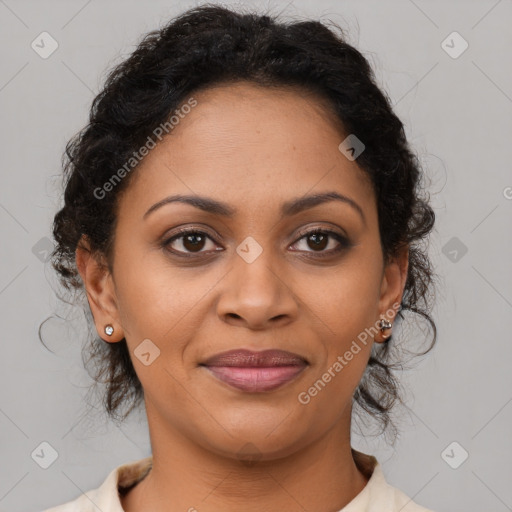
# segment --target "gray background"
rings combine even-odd
[[[358,1],[296,0],[292,2],[244,2],[244,6],[268,6],[289,16],[329,18],[348,30],[349,40],[369,58],[380,84],[391,97],[412,144],[429,174],[438,223],[431,240],[431,254],[441,281],[435,314],[439,329],[438,346],[413,369],[402,376],[408,406],[400,411],[400,438],[392,449],[381,438],[364,438],[354,433],[353,446],[377,455],[389,481],[419,502],[437,511],[496,512],[512,510],[512,428],[512,374],[509,368],[512,352],[512,273],[511,269],[512,157],[512,75],[510,66],[512,1]],[[0,416],[0,511],[36,511],[76,498],[81,492],[98,486],[115,466],[150,454],[145,413],[135,414],[121,427],[106,420],[98,403],[95,416],[87,412],[85,399],[90,378],[82,367],[78,334],[88,328],[83,314],[60,304],[55,295],[56,280],[45,258],[52,219],[60,204],[60,160],[66,141],[86,123],[90,103],[100,87],[106,71],[133,51],[141,36],[197,2],[138,1],[28,1],[0,0],[0,103],[1,113],[0,264],[1,357]],[[49,32],[60,46],[49,58],[43,59],[30,46],[43,30]],[[45,470],[30,456],[45,440],[59,453],[56,461]],[[455,30],[470,44],[458,58],[450,57],[441,44]],[[37,330],[41,321],[56,312],[69,319],[48,321],[42,334],[54,355],[38,341]],[[447,39],[454,52],[461,48],[460,41]],[[470,457],[456,469],[461,460],[465,449]]]

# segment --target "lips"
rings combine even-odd
[[[308,362],[305,359],[291,352],[280,350],[267,350],[259,352],[254,352],[247,350],[234,350],[215,355],[207,360],[203,364],[207,366],[254,367],[265,367],[286,366],[301,365]]]
[[[274,390],[293,379],[305,369],[308,364],[307,360],[296,354],[287,351],[277,350],[269,350],[258,352],[254,352],[247,350],[233,350],[212,356],[202,364],[213,376],[237,389],[249,392],[261,392]]]

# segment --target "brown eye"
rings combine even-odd
[[[194,233],[183,235],[183,239],[182,243],[184,247],[188,250],[193,252],[198,250],[200,251],[204,246],[205,242],[205,238],[202,234]]]
[[[312,233],[306,236],[309,247],[315,250],[323,250],[328,244],[329,239],[329,235],[321,233]]]
[[[327,256],[335,254],[351,246],[351,244],[347,238],[336,232],[330,230],[320,229],[315,229],[303,234],[299,240],[293,245],[295,245],[304,240],[305,242],[306,248],[303,252],[318,253],[319,257]],[[328,250],[325,249],[330,246]]]
[[[208,249],[211,250],[216,250],[214,242],[210,236],[204,232],[197,230],[181,230],[179,234],[175,235],[163,243],[164,248],[170,247],[169,251],[181,255],[186,255],[192,253],[196,253],[207,252],[202,250],[209,244],[206,242],[210,241],[213,246]]]

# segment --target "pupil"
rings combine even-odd
[[[317,233],[315,233],[309,236],[310,240],[313,239],[314,241],[315,246],[310,248],[323,249],[326,247],[326,242],[328,238],[326,235]]]
[[[202,248],[201,244],[205,242],[204,241],[203,237],[199,234],[190,234],[185,237],[183,244],[187,249],[188,250],[200,249]],[[186,246],[189,242],[191,245],[191,247]],[[196,240],[195,242],[191,241],[195,239]],[[198,243],[197,240],[201,240]]]

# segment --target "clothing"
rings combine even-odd
[[[391,486],[386,482],[381,466],[375,457],[352,449],[352,453],[357,466],[369,480],[363,490],[348,504],[338,512],[433,512],[413,502],[408,496],[398,489]],[[119,493],[123,494],[145,477],[152,467],[152,456],[123,464],[111,471],[104,482],[96,489],[90,491],[69,502],[43,511],[44,512],[96,512],[100,510],[104,512],[124,512],[122,508]]]

